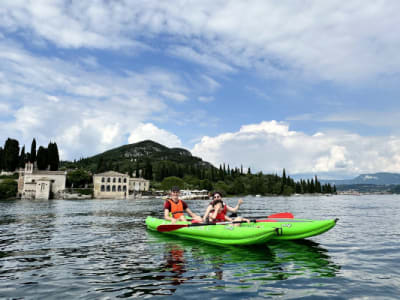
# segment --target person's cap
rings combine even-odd
[[[179,192],[180,190],[178,186],[173,186],[171,189],[172,192]]]

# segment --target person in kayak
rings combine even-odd
[[[190,216],[191,216],[193,220],[197,222],[201,222],[202,218],[196,214],[191,211],[188,206],[183,200],[179,199],[179,195],[180,191],[178,187],[174,186],[171,190],[170,198],[165,201],[164,206],[164,219],[171,221],[172,225],[177,221],[187,221],[184,214],[186,212]]]
[[[237,205],[233,208],[228,205],[222,201],[222,194],[219,192],[215,192],[213,195],[213,201],[209,204],[203,217],[203,222],[213,222],[236,221],[243,221],[250,222],[250,220],[241,217],[237,217],[233,219],[227,216],[227,212],[236,213],[243,201],[242,199],[239,199]]]

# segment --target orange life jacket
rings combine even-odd
[[[179,199],[178,203],[175,203],[172,199],[168,199],[169,202],[171,206],[171,211],[170,211],[173,217],[173,218],[177,219],[184,215],[183,204],[181,200]]]

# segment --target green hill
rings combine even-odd
[[[216,169],[209,163],[204,161],[200,158],[193,156],[188,150],[180,148],[170,148],[150,140],[146,140],[140,142],[121,146],[96,155],[73,162],[62,162],[62,167],[69,168],[82,168],[95,173],[111,170],[127,173],[141,172],[139,175],[150,178],[150,174],[157,171],[166,173],[164,174],[158,174],[163,178],[169,173],[179,175],[191,174],[200,172],[204,169]]]

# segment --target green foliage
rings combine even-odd
[[[21,155],[20,153],[18,167],[20,168],[24,168],[26,159],[25,150],[25,146],[23,146],[21,150]]]
[[[156,189],[169,189],[175,184],[182,188],[195,189],[219,190],[225,194],[236,195],[240,194],[281,195],[289,195],[295,193],[331,193],[335,190],[329,185],[321,186],[316,176],[310,180],[302,180],[296,182],[286,174],[287,170],[283,169],[281,177],[276,174],[253,174],[250,168],[243,172],[243,165],[238,168],[223,163],[217,168],[197,157],[192,156],[189,151],[177,148],[168,148],[152,141],[146,141],[122,146],[105,152],[89,158],[83,158],[74,162],[62,162],[62,168],[80,168],[94,173],[98,173],[111,170],[132,174],[151,180],[151,186]]]
[[[33,138],[31,146],[30,158],[30,162],[32,162],[32,163],[36,161],[36,142],[35,138]]]
[[[229,190],[229,186],[223,181],[218,181],[214,186],[214,190],[220,192],[224,195],[227,195],[228,193],[227,191]]]
[[[44,146],[40,146],[37,153],[37,166],[39,170],[46,170],[48,167],[48,149],[43,147]]]
[[[85,187],[85,185],[92,183],[92,175],[87,171],[83,169],[79,169],[68,172],[67,177],[67,186],[77,188],[81,187]]]
[[[3,168],[7,171],[15,171],[18,166],[19,160],[19,143],[18,141],[14,139],[8,138],[5,143],[4,147],[3,160]]]
[[[48,154],[47,152],[48,157],[47,158],[49,167],[50,166],[50,171],[57,171],[59,167],[59,157],[58,148],[56,143],[51,143],[51,141],[48,145]]]
[[[0,148],[0,170],[3,170],[4,168],[4,150],[1,146]]]
[[[16,197],[18,187],[18,183],[15,180],[11,179],[5,179],[0,182],[0,199],[5,199],[12,198]]]
[[[161,188],[166,191],[171,189],[173,186],[177,186],[181,189],[185,188],[184,187],[184,182],[182,179],[175,176],[170,176],[172,177],[165,177],[161,183]]]

